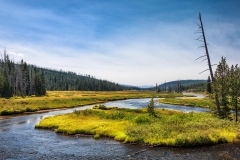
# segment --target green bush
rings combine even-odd
[[[141,124],[150,123],[150,121],[149,117],[145,116],[136,116],[138,117],[134,118],[134,122],[138,124]]]
[[[102,104],[93,106],[93,109],[99,109],[106,110],[110,110],[112,108],[108,108],[104,105],[100,105]]]

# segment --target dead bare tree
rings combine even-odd
[[[200,73],[200,74],[208,70],[210,71],[210,74],[213,85],[214,86],[215,98],[217,109],[218,114],[220,114],[220,108],[219,99],[216,86],[213,74],[212,67],[209,54],[208,49],[208,43],[207,45],[205,34],[203,25],[201,17],[201,15],[199,12],[199,16],[200,24],[196,23],[198,26],[198,30],[194,33],[199,33],[202,35],[195,40],[197,40],[204,43],[203,45],[198,48],[205,48],[206,53],[195,60],[197,60],[202,58],[206,58],[201,61],[203,61],[207,60],[208,62],[208,69],[205,70]]]

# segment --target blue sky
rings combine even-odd
[[[122,84],[135,85],[152,85],[179,79],[207,79],[209,72],[199,73],[207,68],[208,63],[194,60],[206,52],[202,49],[198,49],[201,43],[195,40],[199,35],[193,33],[197,30],[197,25],[193,22],[198,22],[198,13],[201,12],[207,40],[209,44],[209,50],[211,59],[213,64],[218,63],[222,56],[226,57],[229,65],[240,63],[240,1],[234,0],[170,0],[68,0],[43,0],[39,1],[33,0],[0,0],[0,50],[2,54],[5,47],[7,51],[15,61],[19,61],[23,59],[29,63],[44,67],[91,75],[101,79],[105,79]]]

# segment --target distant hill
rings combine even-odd
[[[158,86],[162,89],[166,87],[164,86],[171,87],[173,88],[178,86],[178,83],[180,83],[180,85],[185,87],[193,85],[193,84],[206,83],[207,80],[182,80],[178,81],[173,81],[164,83]]]
[[[181,91],[191,89],[195,89],[196,91],[196,89],[200,91],[204,90],[206,88],[204,88],[207,81],[208,80],[181,80],[179,81],[172,81],[168,82],[158,85],[158,89],[161,91],[177,91],[178,87],[178,85],[181,86]],[[156,90],[156,86],[148,88],[145,88],[145,90]]]
[[[141,89],[147,89],[145,88],[149,89],[147,88],[153,88],[155,86],[149,85],[145,85],[141,86],[137,86]]]

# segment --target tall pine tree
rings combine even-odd
[[[221,63],[220,61],[215,72],[214,79],[215,77],[216,89],[217,90],[219,97],[220,109],[219,116],[222,118],[229,118],[230,111],[228,98],[229,90],[229,75],[229,67],[226,62],[226,58],[223,58],[222,56]]]

